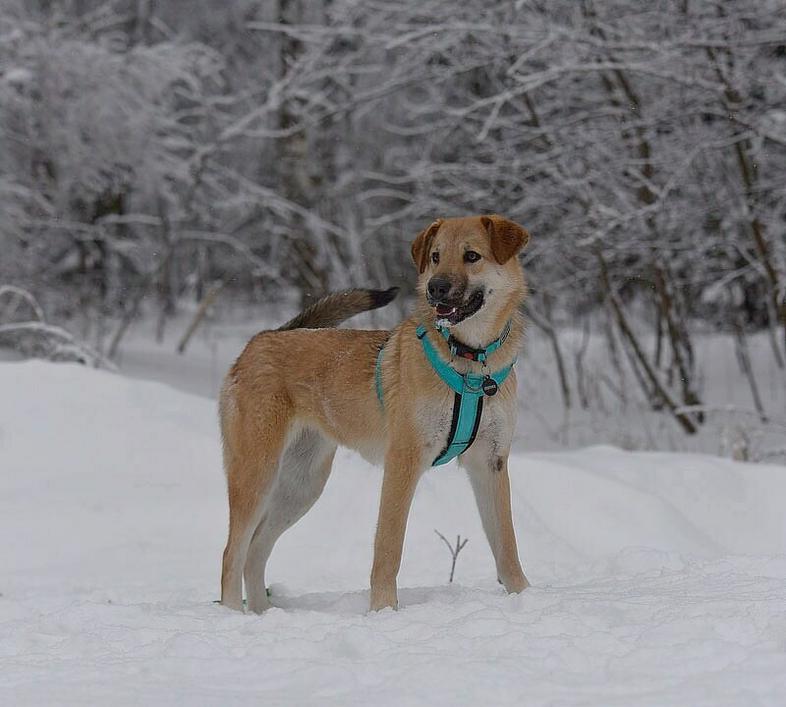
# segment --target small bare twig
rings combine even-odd
[[[454,576],[455,568],[458,555],[468,541],[468,537],[461,541],[460,535],[457,535],[456,544],[454,548],[445,537],[445,536],[435,529],[434,531],[442,540],[446,545],[451,553],[452,559],[451,569],[449,579],[449,583],[452,583]]]
[[[207,313],[210,306],[215,300],[223,288],[225,283],[222,279],[214,283],[203,298],[196,313],[187,329],[184,333],[179,342],[177,348],[178,354],[183,354],[192,336]]]

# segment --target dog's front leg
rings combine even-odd
[[[512,516],[507,458],[507,453],[499,454],[492,445],[478,444],[462,456],[462,464],[467,469],[474,493],[484,529],[495,560],[498,578],[509,593],[519,593],[529,586],[520,563]]]
[[[415,440],[404,440],[400,438],[394,448],[389,449],[386,455],[378,521],[375,539],[373,564],[371,576],[370,610],[380,610],[387,607],[398,608],[396,579],[400,566],[407,520],[416,485],[423,470],[419,445]]]

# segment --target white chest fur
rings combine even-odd
[[[479,428],[473,446],[482,446],[496,450],[509,448],[516,422],[516,410],[515,399],[497,394],[496,396],[483,396],[483,409]],[[429,464],[445,447],[452,423],[455,395],[453,391],[446,388],[445,394],[438,404],[423,402],[417,406],[415,417],[424,442],[424,456]]]

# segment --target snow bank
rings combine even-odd
[[[516,522],[525,569],[534,587],[510,598],[499,588],[466,480],[455,467],[429,472],[419,486],[409,527],[400,584],[401,611],[366,615],[367,585],[381,473],[351,453],[340,452],[323,498],[306,518],[282,538],[269,564],[275,608],[261,617],[230,612],[217,605],[220,554],[225,540],[226,512],[214,402],[165,387],[75,366],[31,362],[0,364],[0,688],[0,703],[135,703],[380,705],[423,704],[718,705],[781,704],[786,684],[786,469],[777,466],[745,465],[706,456],[623,452],[603,446],[566,454],[517,455],[511,461]],[[450,558],[434,531],[471,538],[458,560],[455,584],[446,585]]]

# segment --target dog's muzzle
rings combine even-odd
[[[465,299],[461,296],[455,299],[440,299],[433,297],[429,294],[428,300],[430,305],[435,308],[435,314],[438,322],[445,326],[453,326],[461,322],[470,317],[479,311],[483,305],[485,300],[484,293],[482,289],[475,290]]]

